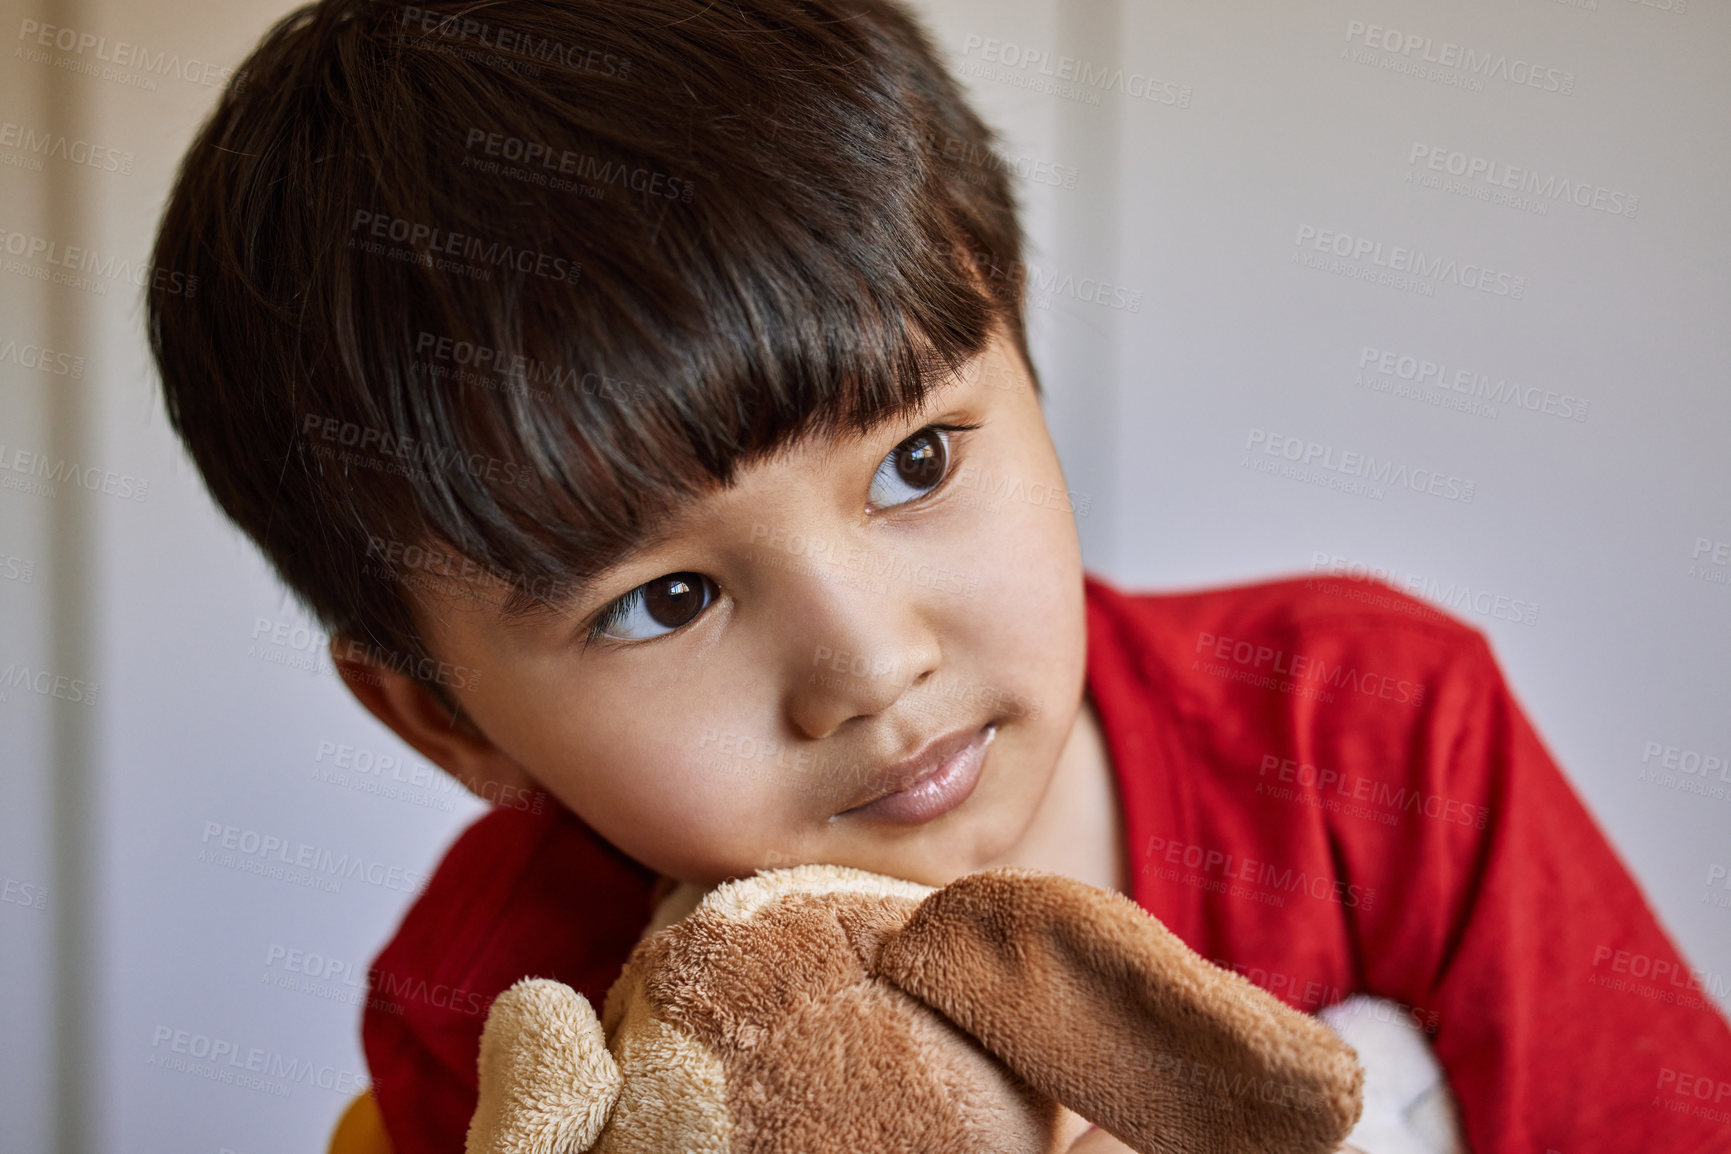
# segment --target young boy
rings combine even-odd
[[[285,19],[259,47],[188,154],[163,222],[155,260],[210,285],[194,298],[151,296],[151,335],[173,421],[217,500],[333,633],[332,654],[357,699],[411,745],[498,806],[456,842],[376,964],[363,1033],[379,1108],[398,1154],[458,1150],[475,1098],[477,1042],[490,999],[522,975],[557,976],[599,1003],[669,879],[710,882],[799,861],[838,862],[933,884],[1005,862],[1054,870],[1127,893],[1201,952],[1311,1012],[1361,990],[1403,1003],[1431,1035],[1475,1152],[1731,1150],[1697,1089],[1731,1078],[1731,1033],[1513,701],[1482,636],[1391,590],[1357,583],[1288,581],[1184,595],[1129,595],[1083,573],[1064,479],[1046,431],[1022,327],[1020,237],[1004,169],[929,42],[890,0],[501,0],[485,5],[328,0]],[[1645,997],[1603,982],[1629,956],[1673,976],[1666,997]]]

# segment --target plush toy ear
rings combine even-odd
[[[580,1154],[597,1141],[620,1092],[623,1076],[608,1049],[605,1035],[589,1001],[565,984],[547,979],[522,979],[494,1001],[485,1024],[479,1056],[479,1100],[467,1134],[466,1154]]]
[[[937,1010],[980,1042],[1023,1079],[1141,1152],[1326,1154],[1339,1148],[1361,1111],[1362,1072],[1351,1049],[1318,1021],[1286,1006],[1241,977],[1208,963],[1128,898],[1058,875],[1008,868],[968,875],[926,897],[902,930],[885,938],[874,960],[879,975]]]

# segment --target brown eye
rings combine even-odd
[[[949,465],[949,450],[946,432],[936,427],[927,427],[907,438],[886,456],[873,477],[870,494],[871,503],[880,508],[902,504],[932,490],[943,480]]]
[[[695,573],[680,573],[657,579],[644,586],[645,609],[652,620],[670,629],[680,627],[694,618],[707,603],[704,578]]]
[[[642,640],[670,632],[692,621],[713,601],[717,589],[710,579],[698,573],[682,572],[659,577],[636,588],[610,605],[595,626],[595,634],[622,640]]]

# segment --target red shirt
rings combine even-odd
[[[1100,714],[1124,808],[1135,900],[1201,953],[1310,1013],[1358,991],[1401,1002],[1426,1030],[1460,1106],[1463,1135],[1477,1154],[1602,1154],[1731,1152],[1731,1028],[1647,906],[1641,892],[1514,702],[1482,634],[1378,584],[1302,579],[1176,595],[1129,595],[1088,577],[1088,690]],[[560,978],[599,1005],[650,915],[654,874],[613,849],[551,801],[539,812],[496,809],[461,834],[375,964],[362,1034],[376,1094],[397,1154],[460,1152],[475,1101],[478,1040],[491,999],[523,975]]]

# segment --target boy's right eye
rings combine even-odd
[[[616,640],[639,641],[666,634],[688,623],[713,601],[717,593],[714,582],[700,573],[680,572],[662,576],[640,586],[611,603],[595,622],[591,637],[608,637]]]

